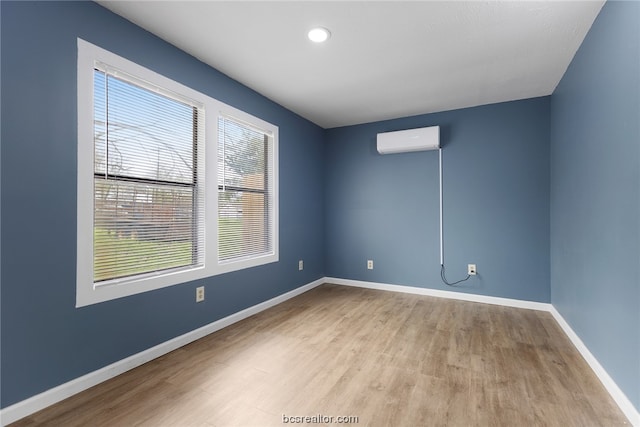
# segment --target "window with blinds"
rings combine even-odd
[[[77,91],[78,95],[76,303],[79,307],[212,277],[216,275],[276,262],[279,258],[278,219],[278,127],[79,38]],[[183,292],[192,292],[192,288],[185,286]]]
[[[203,144],[200,108],[163,90],[107,68],[95,67],[94,72],[94,203],[93,238],[93,278],[96,285],[111,280],[202,265],[204,258],[204,228],[202,174],[198,159]]]
[[[273,136],[272,132],[263,130],[233,118],[223,116],[218,119],[218,258],[220,263],[270,254],[274,252],[273,235],[273,186],[269,184],[273,179]]]

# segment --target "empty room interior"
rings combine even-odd
[[[200,1],[1,2],[1,158],[0,419],[2,426],[222,426],[319,425],[420,426],[518,425],[585,426],[640,425],[640,2],[611,0],[559,2]]]

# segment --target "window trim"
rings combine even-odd
[[[77,225],[76,308],[226,273],[279,261],[278,164],[278,127],[274,125],[228,105],[97,46],[78,38],[77,77],[77,121],[78,134],[77,155]],[[127,76],[161,88],[169,93],[175,93],[177,99],[185,98],[202,107],[204,114],[205,153],[198,153],[199,161],[203,162],[205,200],[204,205],[205,220],[204,225],[204,266],[189,268],[177,271],[165,271],[112,280],[107,284],[96,285],[93,280],[94,164],[94,129],[93,70],[97,64],[108,65],[124,72]],[[272,156],[270,160],[272,169],[272,179],[269,185],[273,198],[270,207],[274,219],[272,223],[273,249],[271,253],[241,260],[218,262],[218,229],[217,154],[218,120],[220,116],[235,117],[261,130],[270,132],[273,136]]]

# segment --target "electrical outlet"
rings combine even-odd
[[[373,260],[368,260],[367,263],[367,269],[372,270],[373,268]]]
[[[300,271],[302,271],[304,267],[304,263],[303,260],[299,260],[298,265],[299,272]]]
[[[205,297],[205,290],[204,286],[201,286],[196,288],[196,302],[200,302],[204,301]]]
[[[474,264],[468,264],[468,275],[475,275],[477,274],[476,265]]]

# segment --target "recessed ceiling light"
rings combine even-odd
[[[312,41],[318,43],[320,43],[326,41],[330,36],[330,31],[325,28],[321,27],[317,27],[312,29],[308,32],[308,38]]]

